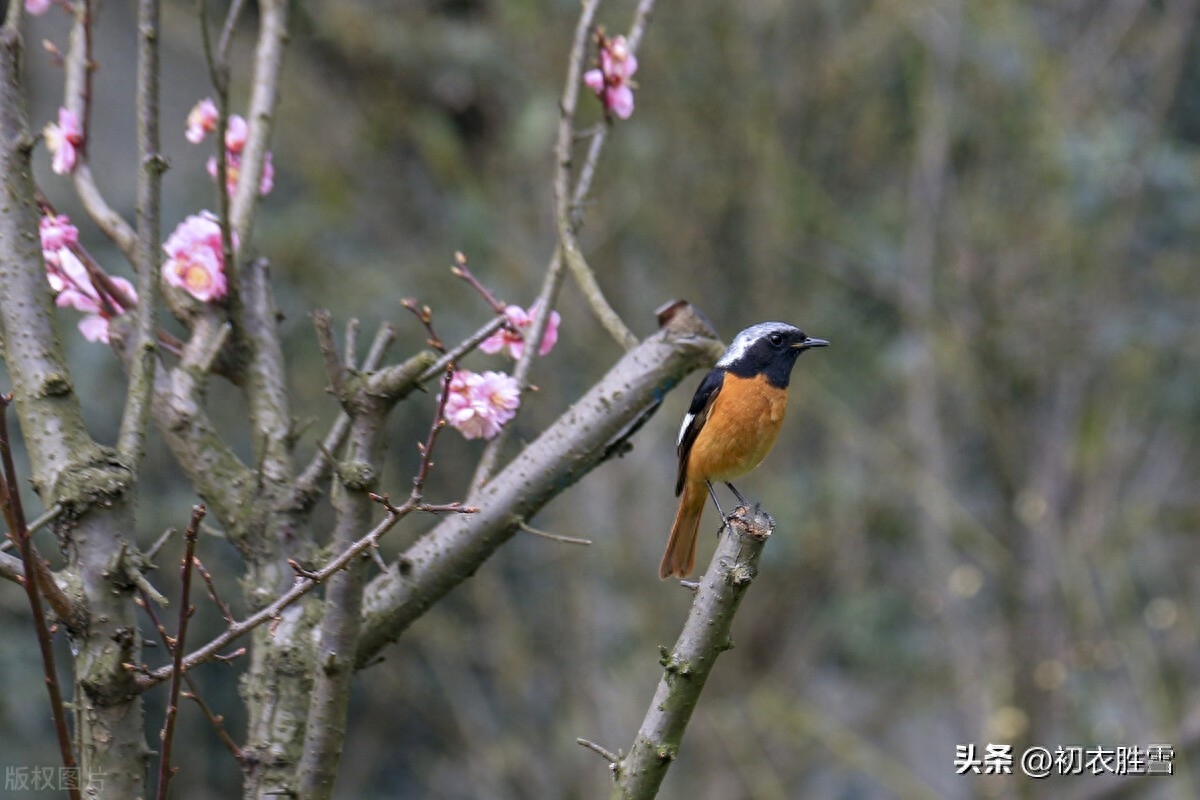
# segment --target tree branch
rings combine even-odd
[[[533,362],[537,356],[564,276],[563,265],[559,250],[557,247],[544,279],[538,298],[534,304],[538,308],[526,337],[525,346],[512,376],[519,386],[527,386]],[[488,444],[481,455],[471,482],[468,498],[475,494],[495,474],[504,446],[514,428],[510,420]]]
[[[0,577],[13,582],[24,585],[24,569],[20,559],[0,551]]]
[[[307,467],[302,472],[296,482],[293,494],[293,504],[298,508],[308,508],[315,500],[318,493],[317,485],[327,477],[332,463],[330,455],[340,447],[349,431],[351,417],[343,411],[339,412],[330,430],[321,442]],[[378,367],[395,339],[396,333],[395,327],[389,323],[381,325],[362,364],[362,371],[372,371]],[[348,361],[351,355],[348,351],[345,356]]]
[[[29,531],[27,527],[11,452],[7,422],[7,409],[11,402],[11,395],[2,395],[0,399],[0,462],[3,468],[0,484],[0,504],[10,532],[17,539],[24,571],[24,583],[40,652],[51,711],[64,768],[71,770],[77,767],[58,678],[51,635],[41,605],[41,592],[39,588],[39,571],[36,566]],[[72,800],[79,800],[81,796],[78,786],[68,791]]]
[[[259,37],[256,50],[252,92],[247,116],[248,136],[242,155],[239,181],[232,200],[231,224],[239,239],[241,249],[248,246],[259,195],[259,188],[279,94],[279,87],[284,48],[287,41],[288,0],[261,0],[259,7],[261,17]]]
[[[91,78],[95,66],[92,60],[91,28],[93,23],[92,0],[78,0],[71,31],[69,48],[64,63],[65,77],[64,106],[76,114],[84,134],[83,155],[72,173],[75,189],[88,214],[96,224],[122,251],[131,264],[138,265],[138,235],[125,219],[107,203],[96,182],[88,164],[91,132],[90,122]]]
[[[675,315],[664,328],[624,356],[600,381],[469,501],[482,510],[477,516],[448,518],[405,551],[398,560],[397,569],[374,579],[368,586],[364,604],[364,624],[356,660],[359,668],[370,662],[384,646],[397,638],[410,624],[449,591],[467,578],[519,529],[518,521],[528,517],[614,452],[613,443],[621,441],[658,406],[663,396],[691,371],[711,365],[723,348],[709,326],[690,308]]]
[[[223,633],[185,658],[183,664],[184,671],[214,658],[227,645],[265,623],[277,619],[282,612],[321,583],[347,566],[356,556],[377,545],[378,539],[404,517],[415,511],[462,513],[475,513],[472,509],[455,504],[440,506],[424,503],[418,491],[414,491],[407,502],[398,507],[385,503],[389,516],[317,571],[305,570],[297,571],[298,579],[291,588],[273,602],[241,622],[231,624]],[[423,375],[433,358],[431,353],[420,353],[392,370],[392,376],[386,384],[395,392],[385,398],[377,385],[368,382],[364,391],[372,396],[395,403],[416,387],[418,378]],[[171,676],[169,666],[138,676],[138,684],[145,689]],[[408,380],[406,385],[399,378],[400,370],[407,370]],[[136,672],[141,668],[131,665]]]
[[[513,376],[519,385],[527,385],[533,362],[536,358],[563,281],[564,258],[561,246],[556,247],[534,305],[539,309],[526,336],[526,347],[514,370]],[[583,204],[592,182],[597,164],[609,131],[608,125],[600,125],[591,139],[587,155],[571,194],[570,207],[570,228],[576,232],[581,225]],[[558,166],[555,177],[569,182],[571,144],[563,140],[564,131],[573,131],[578,81],[565,87],[561,103],[565,113],[560,123],[558,147]],[[472,479],[469,496],[485,484],[495,472],[505,445],[513,428],[508,424],[489,442],[481,456]],[[649,18],[654,0],[640,0],[628,39],[630,52],[635,53]],[[577,38],[570,57],[572,62],[581,61],[587,42],[587,35],[581,41]],[[568,116],[565,111],[569,106],[572,110]],[[569,96],[573,84],[575,95]],[[607,306],[601,293],[600,302]]]
[[[158,0],[142,0],[139,4],[139,38],[137,98],[139,167],[138,184],[136,268],[139,294],[130,359],[130,375],[126,402],[119,431],[117,448],[129,466],[136,472],[143,456],[144,440],[149,421],[157,357],[157,303],[161,241],[160,203],[161,199],[161,177],[166,165],[159,151],[159,36],[160,6]]]
[[[185,533],[185,550],[180,569],[181,580],[180,601],[176,634],[173,640],[165,639],[172,652],[172,673],[164,724],[161,735],[161,748],[157,800],[164,800],[168,797],[170,782],[174,772],[171,767],[171,754],[178,709],[178,702],[181,683],[185,677],[181,665],[185,647],[188,622],[194,609],[190,606],[190,589],[194,563],[193,559],[199,526],[206,513],[204,505],[193,506],[190,522]]]
[[[595,13],[599,0],[585,0],[577,26],[569,58],[566,81],[561,100],[561,112],[556,149],[556,165],[554,179],[555,218],[562,258],[571,269],[582,291],[600,322],[619,344],[627,350],[634,347],[638,340],[608,303],[581,251],[576,236],[577,225],[572,218],[572,198],[570,183],[574,137],[574,122],[582,71],[581,67]]]
[[[366,562],[360,559],[332,577],[327,588],[317,651],[317,668],[308,713],[303,751],[299,768],[299,795],[312,800],[323,800],[332,796],[335,777],[344,743],[350,696],[350,682],[354,673],[354,652],[359,635]],[[333,502],[338,515],[332,547],[337,550],[351,546],[356,535],[368,526],[373,504],[369,494],[378,482],[378,471],[373,465],[380,463],[383,449],[382,433],[393,401],[371,394],[364,383],[356,389],[357,398],[343,398],[344,407],[355,409],[345,469],[339,469],[339,480],[334,485]],[[446,368],[440,398],[425,444],[420,445],[421,459],[408,500],[420,503],[438,433],[444,425],[444,413],[454,369],[453,363]]]
[[[727,522],[709,568],[700,582],[686,622],[674,647],[669,653],[663,647],[661,661],[664,672],[629,754],[612,765],[617,785],[612,794],[613,800],[631,800],[654,797],[676,755],[686,727],[717,657],[732,646],[730,635],[734,615],[746,590],[757,574],[758,560],[767,539],[774,530],[774,519],[757,507],[753,512],[741,505]]]

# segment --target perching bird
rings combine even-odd
[[[660,578],[688,576],[694,568],[699,525],[708,492],[721,511],[710,481],[724,481],[743,505],[746,501],[729,481],[749,472],[761,463],[776,441],[787,406],[787,390],[795,361],[803,350],[829,345],[826,340],[810,337],[796,327],[780,322],[764,322],[741,331],[715,366],[700,383],[680,429],[677,444],[679,462],[676,495],[682,495],[659,571]]]

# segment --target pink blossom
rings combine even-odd
[[[69,218],[65,215],[46,215],[39,220],[39,231],[43,254],[48,269],[59,267],[58,254],[59,249],[67,248],[78,243],[78,229],[70,223]]]
[[[215,131],[218,119],[218,110],[212,99],[206,98],[197,103],[191,110],[187,118],[187,126],[185,137],[190,143],[197,144],[203,141],[207,134]]]
[[[169,258],[163,263],[163,278],[168,285],[185,290],[199,301],[208,302],[224,296],[227,290],[220,226],[215,215],[206,210],[197,215],[191,216],[178,225],[162,247]]]
[[[97,314],[88,314],[81,318],[77,324],[79,330],[87,341],[109,343],[109,319]]]
[[[239,115],[235,115],[230,116],[227,122],[225,141],[227,151],[231,154],[241,154],[244,148],[248,135],[248,125],[245,119]]]
[[[85,314],[77,325],[83,336],[90,341],[109,342],[109,319],[126,311],[115,297],[107,297],[107,303],[102,300],[86,269],[72,251],[64,247],[55,252],[57,267],[53,268],[48,264],[47,277],[52,289],[57,293],[56,305],[60,307],[70,307]],[[123,277],[109,278],[124,295],[136,302],[137,294],[131,283]]]
[[[86,340],[96,342],[109,343],[109,322],[112,316],[120,316],[125,310],[113,296],[108,299],[115,310],[115,314],[110,314],[96,303],[95,309],[89,313],[88,304],[91,300],[84,297],[85,302],[74,301],[66,303],[62,301],[64,295],[60,295],[58,301],[60,307],[68,304],[85,313],[78,323],[78,328]],[[137,300],[136,290],[128,280],[118,277],[111,277],[112,282],[133,300]]]
[[[43,132],[47,148],[53,157],[52,166],[53,171],[58,174],[68,174],[74,171],[77,159],[77,151],[84,141],[77,116],[67,108],[60,108],[58,114],[58,123],[47,123]]]
[[[524,352],[524,338],[532,332],[533,321],[538,312],[538,303],[527,312],[517,305],[510,305],[505,310],[511,329],[507,326],[499,330],[480,345],[480,349],[487,353],[497,353],[507,346],[513,359],[520,359]],[[557,311],[551,310],[539,350],[539,355],[545,356],[556,345],[561,317]]]
[[[503,425],[513,419],[520,404],[520,392],[518,382],[506,373],[491,371],[477,373],[466,370],[455,371],[451,381],[445,407],[445,418],[448,424],[458,429],[466,439],[482,438],[489,439],[495,437]]]
[[[600,97],[604,107],[622,119],[627,119],[634,111],[634,101],[631,78],[638,68],[637,57],[630,53],[624,36],[616,36],[610,39],[600,35],[599,67],[588,71],[583,77],[585,84]]]
[[[230,151],[226,152],[226,190],[230,195],[235,192],[240,178],[241,168],[241,156]],[[269,150],[264,157],[262,174],[259,185],[259,196],[265,196],[273,189],[274,181],[273,155]],[[217,158],[213,156],[208,159],[206,166],[207,171],[214,181],[217,180],[218,170]]]
[[[54,0],[25,0],[24,5],[26,11],[30,14],[36,16],[43,14],[54,4]]]
[[[57,293],[74,292],[86,295],[98,301],[99,297],[92,285],[91,279],[85,267],[75,254],[66,247],[62,247],[53,252],[53,258],[47,258],[47,279],[53,291]]]

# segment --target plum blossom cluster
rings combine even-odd
[[[502,372],[488,371],[477,373],[467,370],[460,370],[453,373],[445,403],[445,418],[448,424],[459,430],[466,439],[484,438],[491,439],[498,434],[502,426],[514,418],[520,403],[520,386],[514,378]]]
[[[65,215],[47,214],[40,219],[39,230],[48,283],[56,296],[56,304],[60,307],[70,307],[84,314],[78,324],[79,330],[87,340],[109,343],[109,320],[127,311],[116,296],[98,289],[87,270],[74,251],[78,244],[78,230]],[[138,295],[130,282],[121,277],[110,277],[112,284],[122,297],[136,304]]]
[[[76,167],[79,150],[83,144],[84,139],[77,115],[63,106],[59,108],[58,121],[49,123],[43,128],[43,136],[48,150],[52,156],[52,170],[57,174],[63,175],[72,173]]]
[[[609,38],[601,31],[597,31],[596,36],[599,49],[598,67],[587,71],[583,77],[584,82],[600,99],[606,111],[614,114],[621,119],[628,119],[634,111],[634,102],[632,77],[638,68],[637,58],[629,50],[625,37],[620,35]]]
[[[203,211],[199,214],[190,216],[178,225],[162,246],[168,257],[162,268],[162,278],[168,285],[185,291],[201,302],[209,302],[225,296],[228,292],[220,223],[210,211]],[[236,249],[236,235],[233,242]]]
[[[227,121],[225,138],[226,190],[230,195],[234,193],[239,181],[243,154],[249,131],[249,126],[244,118],[236,114],[230,116]],[[209,97],[195,104],[188,116],[185,137],[193,144],[200,144],[209,133],[216,132],[219,113],[215,104]],[[264,196],[271,192],[274,181],[273,154],[268,151],[264,158],[262,175],[259,186],[259,195]],[[206,170],[215,182],[218,178],[218,162],[214,155],[207,160]]]
[[[517,305],[509,305],[504,312],[508,320],[508,326],[501,329],[480,344],[480,349],[486,353],[493,354],[499,352],[507,347],[512,358],[520,359],[524,352],[524,337],[531,331],[533,322],[539,307],[536,302],[527,312]],[[557,341],[561,315],[556,311],[551,310],[539,349],[539,355],[543,356],[550,352]]]
[[[520,404],[520,385],[516,379],[503,372],[489,371],[478,373],[467,370],[457,370],[452,377],[445,407],[445,418],[448,424],[457,429],[468,439],[490,439],[496,436],[505,424],[513,419]],[[528,311],[513,304],[504,309],[509,324],[481,343],[480,349],[487,353],[497,353],[507,348],[512,358],[519,359],[524,354],[525,338],[538,312],[537,303]],[[556,344],[561,317],[557,311],[551,311],[538,353],[545,356]]]

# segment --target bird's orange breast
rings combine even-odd
[[[694,481],[707,480],[729,481],[754,469],[767,455],[777,439],[787,406],[787,391],[770,385],[763,374],[745,379],[726,372],[721,388],[705,423],[692,447],[688,460],[687,478]]]

